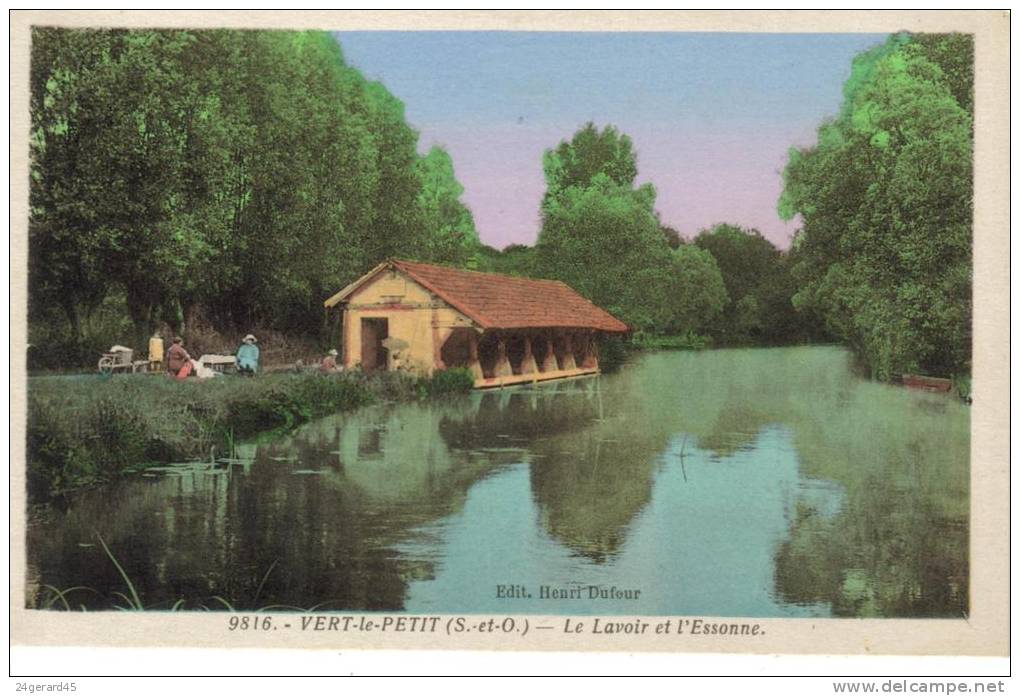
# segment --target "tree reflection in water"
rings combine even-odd
[[[183,597],[186,608],[221,608],[217,596],[240,608],[277,606],[401,610],[430,584],[446,589],[427,606],[443,611],[508,609],[491,600],[491,586],[507,573],[530,573],[537,581],[647,578],[648,612],[715,611],[783,615],[801,607],[810,612],[854,616],[960,616],[968,607],[969,412],[948,398],[868,382],[852,375],[844,350],[818,347],[643,355],[612,376],[414,404],[384,405],[317,421],[289,434],[242,445],[234,465],[179,467],[135,477],[32,511],[28,537],[30,606],[45,603],[45,585],[90,587],[73,595],[74,607],[111,608],[111,596],[125,590],[123,579],[96,542],[100,533],[149,607],[167,608]],[[601,606],[603,613],[633,613],[635,605]]]

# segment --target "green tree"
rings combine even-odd
[[[528,277],[536,276],[535,263],[535,247],[519,244],[511,244],[500,250],[484,245],[480,246],[478,270],[509,275]]]
[[[33,214],[30,224],[30,265],[36,290],[45,298],[50,288],[69,283],[59,294],[92,308],[115,283],[124,288],[137,342],[147,333],[155,308],[167,297],[195,282],[194,267],[209,253],[209,242],[223,227],[206,192],[219,173],[206,154],[220,143],[216,131],[205,128],[217,106],[200,88],[202,74],[182,70],[195,52],[195,37],[187,32],[67,31],[47,29],[34,32],[32,180]],[[51,274],[60,267],[68,271],[65,280],[54,282]],[[79,335],[74,308],[65,310]],[[68,252],[79,254],[77,260],[67,258]]]
[[[677,334],[695,333],[700,334],[710,333],[714,328],[728,302],[729,297],[718,265],[710,252],[692,244],[681,244],[672,253],[673,272],[670,296],[672,319],[667,331]]]
[[[441,149],[419,158],[417,133],[406,123],[401,102],[346,64],[336,39],[324,32],[92,30],[36,29],[33,33],[31,73],[30,310],[39,323],[51,323],[56,307],[65,317],[75,342],[80,345],[89,315],[109,296],[122,300],[135,325],[135,347],[156,322],[167,319],[177,330],[186,330],[186,319],[202,312],[223,328],[267,327],[313,333],[321,329],[321,300],[387,256],[403,256],[469,264],[478,238],[448,157]]]
[[[683,250],[678,232],[662,225],[654,208],[656,193],[650,183],[636,188],[637,160],[630,138],[609,125],[600,130],[589,122],[570,138],[545,153],[544,164],[547,189],[542,206],[542,226],[534,255],[533,272],[540,276],[560,279],[600,306],[604,307],[636,329],[645,332],[694,331],[710,322],[717,309],[721,285],[714,282],[707,258]],[[699,282],[707,283],[706,287],[693,288]]]
[[[452,159],[444,149],[436,146],[418,160],[416,170],[422,186],[417,200],[422,213],[427,245],[426,258],[431,261],[459,266],[476,265],[480,247],[480,242],[471,212],[460,200],[464,190],[456,178]]]
[[[799,308],[813,310],[824,316],[831,331],[853,346],[880,379],[914,371],[941,374],[969,371],[971,348],[972,133],[972,41],[957,36],[919,37],[900,35],[855,59],[840,116],[819,129],[818,144],[813,148],[791,151],[779,211],[788,219],[799,213],[803,221],[795,274],[802,284],[793,301]]]
[[[359,79],[344,64],[338,47],[329,36],[315,32],[243,32],[239,61],[227,90],[238,97],[236,174],[238,191],[234,197],[234,228],[228,252],[235,277],[211,304],[227,311],[221,319],[242,325],[265,324],[285,330],[314,330],[321,319],[321,297],[353,278],[365,262],[358,234],[373,226],[373,199],[378,188],[377,151],[365,116],[354,111],[365,108],[363,91],[357,89]]]
[[[596,304],[603,307],[634,327],[649,331],[661,331],[671,318],[668,291],[671,278],[671,252],[661,232],[653,208],[655,193],[650,185],[635,189],[617,184],[606,174],[597,174],[589,186],[570,186],[555,196],[548,197],[543,208],[543,223],[536,249],[536,271],[538,275],[562,280]]]
[[[633,187],[637,172],[637,158],[630,138],[611,126],[607,126],[600,131],[592,122],[588,122],[568,141],[561,142],[555,149],[546,151],[543,163],[547,187],[546,197],[554,196],[571,187],[587,187],[593,184],[596,176],[603,175],[618,186]]]
[[[695,245],[711,253],[717,263],[724,282],[729,300],[712,334],[722,342],[734,344],[770,344],[791,342],[799,339],[792,301],[792,288],[787,280],[787,268],[781,252],[756,230],[747,230],[735,225],[721,224],[703,231],[695,239]]]
[[[685,243],[676,229],[666,225],[660,225],[660,230],[665,238],[670,248],[675,250]]]
[[[96,85],[103,80],[91,72],[82,74],[72,69],[75,64],[98,64],[109,50],[109,36],[96,32],[82,32],[77,42],[58,29],[38,28],[33,30],[30,88],[31,138],[30,145],[29,278],[29,318],[49,317],[48,308],[59,307],[67,319],[77,352],[83,339],[83,317],[99,306],[113,284],[106,260],[116,242],[116,231],[106,224],[104,210],[97,213],[97,200],[103,192],[88,175],[98,169],[99,153],[79,152],[79,143],[92,143],[102,137],[102,119],[77,117],[93,101],[101,98]],[[107,200],[101,203],[106,208],[113,203]]]

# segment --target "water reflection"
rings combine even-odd
[[[182,598],[187,609],[277,606],[448,612],[641,613],[742,615],[957,616],[968,610],[969,417],[965,407],[947,398],[862,381],[850,374],[845,351],[828,347],[645,355],[616,375],[421,404],[385,405],[318,421],[285,436],[247,444],[231,465],[172,466],[76,496],[67,506],[33,509],[29,529],[30,605],[45,606],[55,587],[85,586],[67,597],[74,607],[111,608],[126,584],[97,541],[100,534],[149,606],[166,609]],[[637,600],[540,599],[540,586],[639,588]],[[523,586],[532,597],[497,598],[497,584]]]

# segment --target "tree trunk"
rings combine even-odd
[[[77,305],[73,298],[69,298],[61,301],[61,306],[67,318],[72,331],[73,353],[67,357],[68,362],[78,366],[85,365],[88,361],[88,356],[85,355],[84,338],[80,313]],[[42,350],[44,351],[49,348],[43,345]]]
[[[81,344],[83,340],[81,317],[76,304],[73,300],[65,300],[62,304],[62,308],[66,316],[71,327],[72,333],[75,343]]]
[[[174,298],[166,303],[164,310],[164,320],[170,326],[171,330],[175,335],[182,336],[184,332],[184,311],[178,298]]]
[[[137,355],[142,355],[147,349],[147,341],[153,328],[153,316],[155,305],[151,300],[135,295],[129,290],[127,294],[127,309],[133,325],[133,330],[129,346],[134,350]]]

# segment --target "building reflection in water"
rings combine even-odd
[[[382,405],[320,420],[292,432],[241,445],[231,466],[198,463],[167,467],[74,496],[67,506],[33,509],[29,531],[29,604],[43,604],[52,594],[42,586],[86,586],[69,597],[75,608],[112,608],[111,598],[127,588],[98,543],[97,534],[108,544],[148,607],[167,608],[183,598],[186,608],[256,608],[270,606],[355,610],[418,608],[440,611],[507,609],[492,600],[492,585],[506,574],[544,581],[647,581],[650,610],[779,615],[796,611],[856,616],[959,616],[968,606],[969,417],[964,405],[859,379],[850,372],[846,353],[835,348],[647,354],[616,375],[418,403]],[[601,610],[628,614],[634,607],[622,605]],[[716,575],[745,578],[722,586]]]

